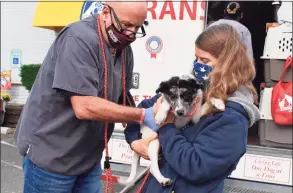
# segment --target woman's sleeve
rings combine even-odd
[[[229,170],[228,169],[233,166],[233,164],[237,162],[246,151],[246,128],[248,128],[248,122],[244,122],[240,120],[239,116],[235,115],[222,115],[221,118],[207,126],[202,133],[197,136],[195,140],[191,143],[186,138],[173,124],[169,124],[159,129],[159,138],[163,153],[164,156],[169,165],[181,176],[187,180],[191,181],[194,183],[202,183],[226,174]],[[196,126],[188,129],[197,129]]]
[[[133,122],[129,123],[127,123],[127,126],[125,130],[124,131],[125,137],[128,144],[131,145],[132,142],[141,138],[140,129],[140,124]],[[158,94],[153,97],[152,98],[143,100],[137,107],[140,108],[147,108],[151,107],[155,104],[157,100],[157,99],[162,95]]]

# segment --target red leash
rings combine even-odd
[[[110,166],[110,160],[108,146],[108,122],[105,122],[105,126],[104,130],[105,130],[104,134],[105,148],[105,153],[106,155],[104,165],[106,176],[106,178],[105,193],[108,193],[108,189],[110,193],[114,193],[114,185],[113,181],[115,180],[112,175],[112,172]],[[102,51],[103,62],[104,66],[104,99],[108,101],[108,89],[107,85],[108,77],[107,64],[105,52],[104,43],[102,39],[102,35],[100,21],[100,16],[99,14],[97,18],[98,34]],[[123,49],[122,54],[122,76],[123,96],[123,104],[125,107],[126,103],[126,79],[125,60],[125,53]],[[123,126],[126,126],[125,122],[124,124],[123,122]]]
[[[147,172],[143,182],[139,188],[136,192],[136,193],[140,193],[142,190],[142,189],[146,183],[148,178],[150,174],[150,168]]]

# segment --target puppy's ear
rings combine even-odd
[[[195,79],[191,79],[190,82],[191,87],[193,88],[196,93],[198,89],[204,90],[204,84],[203,84],[199,82]]]
[[[156,91],[156,94],[161,93],[166,93],[164,92],[168,91],[169,87],[169,85],[168,81],[164,81],[160,83],[159,87]]]
[[[190,78],[189,83],[192,88],[198,89],[200,84],[200,83],[197,82],[196,79],[191,79]]]
[[[206,87],[204,83],[198,83],[199,89],[204,90],[205,88]]]
[[[194,87],[198,87],[196,88],[204,90],[206,86],[205,84],[199,81],[198,80],[196,77],[194,78],[196,86]]]

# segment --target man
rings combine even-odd
[[[210,24],[209,26],[211,26],[221,24],[228,24],[234,27],[238,32],[241,38],[247,49],[247,53],[250,58],[253,59],[253,51],[251,38],[251,34],[249,30],[244,25],[240,23],[240,21],[243,17],[243,12],[241,9],[240,3],[236,2],[228,2],[225,10],[224,11],[224,18]]]
[[[101,191],[100,181],[102,172],[100,163],[104,146],[104,131],[105,121],[109,122],[108,137],[112,134],[115,122],[136,122],[143,123],[156,130],[154,119],[154,113],[153,109],[132,108],[116,104],[123,90],[121,82],[122,70],[122,51],[125,50],[126,80],[127,92],[132,86],[133,57],[130,43],[134,41],[137,36],[144,37],[143,25],[147,14],[147,2],[110,2],[105,4],[99,16],[93,15],[83,20],[70,24],[61,31],[49,50],[43,62],[19,121],[15,135],[20,154],[24,156],[23,160],[24,180],[24,193],[65,193],[69,192],[88,193],[96,193]],[[107,80],[108,100],[103,99],[104,83],[104,63],[107,67]],[[148,141],[144,140],[133,148],[145,153]],[[153,140],[155,136],[148,140]]]

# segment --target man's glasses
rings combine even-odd
[[[119,28],[118,30],[122,33],[123,33],[131,38],[135,37],[136,38],[141,38],[147,35],[146,34],[146,33],[144,28],[142,24],[141,28],[140,26],[137,31],[134,31],[123,28],[123,27],[120,21],[113,8],[108,5],[107,5],[110,9],[110,14],[113,13],[114,18]],[[127,32],[129,33],[124,33]]]

